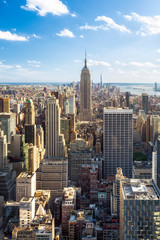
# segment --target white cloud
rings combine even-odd
[[[61,33],[56,33],[57,36],[64,37],[75,38],[75,36],[71,31],[67,29],[64,29],[59,32]]]
[[[154,64],[148,61],[146,62],[138,62],[134,61],[127,63],[122,62],[118,61],[114,62],[119,65],[124,67],[129,66],[131,66],[141,68],[160,68],[160,66],[156,64]],[[158,62],[158,59],[157,60]]]
[[[29,60],[27,61],[29,65],[29,66],[38,68],[39,67],[40,67],[41,62],[39,61],[33,60]]]
[[[69,14],[69,11],[66,5],[61,2],[63,1],[59,0],[26,0],[26,5],[20,7],[28,11],[36,11],[41,16],[46,16],[47,13],[50,13],[54,15],[58,15]]]
[[[93,26],[86,24],[84,26],[80,26],[79,29],[82,30],[91,30],[96,31],[100,29],[103,30],[108,30],[108,28],[107,27],[103,25],[97,26]]]
[[[160,53],[160,49],[157,49],[157,53]]]
[[[0,31],[0,39],[11,41],[28,41],[28,37],[18,35],[14,33],[14,34],[8,31],[3,32],[5,31]]]
[[[22,68],[22,66],[20,65],[16,65],[17,68]]]
[[[33,34],[30,36],[37,39],[41,39],[41,37],[35,34]]]
[[[111,65],[107,62],[103,61],[99,61],[90,59],[88,60],[87,61],[87,65],[90,66],[101,66],[110,67]]]
[[[150,62],[142,62],[144,63],[140,62],[130,62],[129,65],[138,67],[147,68],[155,68],[160,67]]]
[[[160,15],[154,16],[153,17],[147,16],[141,16],[138,14],[134,12],[129,15],[124,15],[125,18],[130,21],[134,21],[139,23],[141,24],[140,29],[140,30],[136,32],[137,34],[142,36],[153,35],[160,34]]]
[[[84,35],[80,35],[80,38],[83,39],[85,38]]]
[[[73,17],[77,17],[77,15],[78,14],[74,13],[69,14]]]
[[[106,23],[108,28],[119,30],[121,32],[125,32],[129,33],[132,32],[128,29],[127,29],[125,25],[120,25],[116,23],[115,22],[113,19],[105,16],[99,16],[94,20],[97,21],[101,21]]]
[[[30,60],[26,61],[30,64],[41,64],[41,62],[40,61],[32,60]]]

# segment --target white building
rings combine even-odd
[[[19,221],[20,223],[20,227],[25,227],[29,226],[33,219],[34,219],[35,213],[35,198],[33,197],[25,197],[21,199],[20,204],[20,217]]]
[[[64,157],[65,155],[65,144],[64,135],[62,134],[60,134],[60,114],[59,101],[55,97],[51,97],[53,98],[50,98],[47,105],[46,114],[46,153],[47,157]]]
[[[133,157],[133,110],[129,109],[113,108],[104,108],[104,117],[103,115],[104,124],[103,128],[104,132],[103,144],[104,144],[103,148],[104,154],[104,176],[105,178],[110,175],[115,175],[116,173],[116,169],[120,167],[122,169],[124,176],[131,178],[132,177]]]
[[[152,178],[157,185],[157,152],[152,152]]]
[[[23,172],[17,177],[16,182],[16,201],[20,201],[23,197],[34,197],[36,190],[36,173],[29,174],[25,172]]]
[[[6,135],[4,135],[4,131],[0,129],[0,168],[6,166],[7,162],[7,150],[8,152],[7,143]]]
[[[70,95],[69,98],[69,114],[75,114],[75,95]]]

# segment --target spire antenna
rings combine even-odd
[[[85,51],[85,67],[87,67],[87,59],[86,48]]]

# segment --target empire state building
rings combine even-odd
[[[79,120],[82,121],[91,121],[92,119],[92,101],[91,90],[91,86],[90,73],[88,68],[87,67],[87,61],[85,56],[85,64],[83,68],[81,73],[80,88],[80,109]]]

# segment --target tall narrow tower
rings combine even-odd
[[[48,102],[46,112],[46,143],[47,157],[64,157],[65,155],[65,144],[64,135],[62,134],[60,134],[60,115],[59,100],[54,97],[53,97],[48,100]]]
[[[87,67],[87,60],[85,55],[85,64],[83,68],[81,73],[80,88],[80,113],[79,117],[80,121],[91,121],[92,119],[92,101],[91,90],[91,86],[90,73],[88,68]]]

